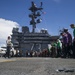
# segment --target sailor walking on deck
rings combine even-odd
[[[5,57],[6,57],[10,58],[10,54],[11,46],[12,45],[10,36],[9,35],[6,41],[7,49],[7,51]]]

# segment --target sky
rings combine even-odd
[[[50,35],[59,35],[59,30],[63,29],[64,28],[68,28],[69,31],[72,35],[72,31],[74,31],[70,28],[70,24],[73,24],[71,23],[75,24],[75,0],[0,0],[0,46],[1,46],[5,45],[7,37],[8,36],[12,34],[12,31],[13,27],[19,27],[21,29],[22,26],[28,26],[31,32],[32,30],[32,26],[31,26],[29,21],[32,20],[27,16],[32,13],[28,10],[31,6],[31,2],[34,1],[38,8],[39,6],[40,8],[40,2],[43,2],[43,9],[42,11],[46,13],[42,14],[44,13],[41,13],[42,22],[35,27],[37,27],[36,30],[37,31],[41,30],[42,28],[47,29]]]

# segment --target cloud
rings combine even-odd
[[[59,3],[61,0],[52,0],[55,2]]]
[[[19,27],[19,24],[18,23],[13,21],[0,18],[0,47],[5,45],[7,37],[11,35],[12,33],[13,26],[14,27]]]

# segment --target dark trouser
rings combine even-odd
[[[57,57],[60,57],[61,55],[61,48],[59,48],[61,47],[57,48]]]
[[[51,57],[56,57],[56,48],[54,47],[52,47],[51,52]]]
[[[7,46],[6,58],[7,56],[9,59],[10,55],[10,51],[11,47],[9,46]]]
[[[73,56],[75,59],[75,40],[73,43]]]
[[[72,57],[72,52],[73,52],[72,48],[72,44],[73,43],[69,44],[68,43],[67,50],[68,57]]]
[[[67,49],[68,49],[67,45],[64,44],[63,47],[63,57],[66,58],[67,56]]]
[[[50,56],[50,52],[49,49],[47,53],[48,57]]]

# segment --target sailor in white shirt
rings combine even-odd
[[[11,46],[12,45],[10,36],[9,35],[6,41],[7,49],[7,51],[5,57],[6,57],[10,58],[10,54]]]

